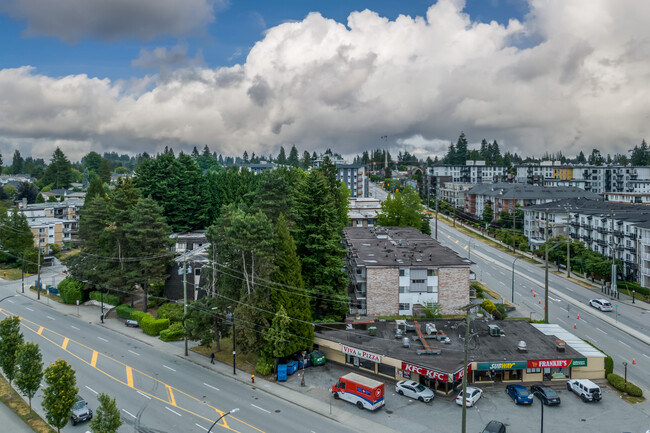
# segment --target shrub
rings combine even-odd
[[[156,320],[149,314],[145,313],[139,322],[139,324],[143,331],[144,332],[149,335],[159,335],[162,330],[169,328],[170,324],[169,319],[160,319]]]
[[[66,277],[63,281],[61,281],[57,287],[59,291],[60,296],[65,304],[76,304],[77,300],[81,302],[83,294],[83,283],[70,277]]]
[[[106,293],[103,293],[103,303],[111,305],[116,306],[121,304],[120,297]],[[93,300],[100,302],[102,301],[102,295],[100,291],[91,291],[89,297]]]
[[[507,313],[504,305],[502,304],[497,304],[496,307],[496,311],[494,312],[499,312],[501,317],[496,320],[502,320],[506,318],[507,317]]]
[[[625,385],[625,379],[617,374],[611,373],[607,375],[607,379],[610,384],[620,391],[626,391],[628,395],[635,397],[642,397],[642,391],[640,388],[629,381]]]
[[[481,306],[487,313],[492,314],[493,312],[496,308],[495,304],[490,300],[486,300],[481,303]]]
[[[176,323],[172,323],[168,329],[165,329],[160,332],[160,339],[167,342],[170,341],[174,341],[182,339],[185,335],[185,331],[182,323],[178,322],[174,322]]]
[[[115,310],[118,317],[122,318],[127,320],[132,318],[132,314],[135,310],[128,305],[127,304],[123,304],[118,306],[117,306]]]
[[[613,369],[614,365],[613,360],[611,356],[607,355],[604,361],[605,375],[606,377],[613,373]]]
[[[167,303],[159,307],[157,314],[157,319],[169,319],[172,324],[178,322],[182,322],[184,315],[184,308],[182,304],[174,303]]]
[[[143,318],[148,315],[148,314],[138,310],[135,310],[131,312],[131,318],[132,320],[136,320],[140,326]]]
[[[261,375],[267,376],[273,372],[274,366],[274,359],[267,356],[263,355],[258,358],[255,367],[255,371]]]
[[[482,285],[476,282],[471,282],[471,287],[475,290],[477,299],[478,298],[483,298],[485,297],[484,292]]]

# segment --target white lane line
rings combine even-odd
[[[631,348],[631,346],[629,346],[629,345],[625,343],[620,340],[618,340],[620,343],[628,347],[629,348]]]
[[[26,307],[26,309],[33,312],[34,310],[28,307]]]
[[[12,300],[8,300],[8,302],[13,304],[14,302]]]
[[[163,364],[163,368],[164,367],[170,370],[175,372],[176,370],[170,367]]]
[[[173,410],[166,406],[165,407],[166,409],[175,414],[179,416],[179,417],[182,416],[181,414]]]
[[[72,328],[77,330],[81,330],[79,328],[73,325],[71,325]]]
[[[601,329],[597,327],[594,328],[601,332],[607,335],[607,332],[606,332]]]
[[[219,389],[213,386],[206,383],[204,383],[204,385],[217,391],[221,391]]]
[[[98,336],[97,338],[105,342],[108,342],[108,340],[104,338]]]
[[[134,418],[138,418],[137,417],[126,410],[124,409],[121,410],[123,411],[130,416]]]
[[[195,425],[205,431],[207,431],[209,430],[204,427],[196,423],[195,424]]]
[[[138,393],[139,394],[150,400],[151,400],[151,397],[139,391],[137,391]]]
[[[98,392],[87,386],[85,386],[85,387],[96,395],[98,394]]]
[[[559,318],[556,319],[556,320],[563,323],[567,323],[565,321]]]
[[[574,290],[568,287],[565,287],[563,288],[569,291],[574,292]]]
[[[250,405],[262,411],[267,413],[271,413],[271,412],[260,407],[253,404]]]
[[[137,356],[139,356],[141,355],[129,349],[128,352],[129,352]]]
[[[48,315],[49,316],[45,316],[49,319],[54,320],[56,319],[52,317]]]
[[[645,357],[650,359],[650,356],[649,356],[645,354],[642,355],[645,356]]]

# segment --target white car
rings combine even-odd
[[[406,396],[424,402],[429,402],[433,400],[434,396],[434,392],[430,389],[417,382],[413,381],[399,381],[395,386],[395,390],[398,394]]]
[[[467,390],[466,406],[471,407],[481,398],[483,391],[480,389],[475,387],[467,386],[466,390]],[[463,398],[463,394],[462,389],[456,399],[456,403],[462,406]]]
[[[613,311],[613,307],[611,303],[606,299],[599,298],[601,299],[593,299],[589,301],[589,305],[600,310],[601,311]]]

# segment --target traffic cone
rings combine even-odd
[[[539,300],[538,304],[541,305],[541,300]]]
[[[533,297],[536,297],[536,294],[534,292]]]
[[[574,323],[574,329],[577,329],[577,325],[578,324]]]
[[[531,292],[532,294],[533,290],[531,287]]]
[[[632,364],[634,365],[636,363],[634,358],[633,357]]]
[[[580,317],[578,313],[577,318],[577,320],[580,320]]]

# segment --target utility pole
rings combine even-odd
[[[463,367],[462,390],[462,421],[461,432],[466,433],[466,417],[467,395],[467,378],[468,370],[467,372],[468,358],[469,345],[470,329],[470,311],[472,306],[471,304],[465,307],[466,311],[466,323],[464,349],[464,362]]]
[[[185,356],[188,356],[188,341],[187,334],[185,328],[185,322],[187,315],[187,265],[186,261],[187,257],[187,250],[184,255],[183,266],[183,278],[184,300],[184,318],[183,322],[184,328],[184,352]]]
[[[548,297],[549,293],[548,286],[548,243],[549,237],[548,233],[549,229],[549,213],[547,208],[545,212],[545,298],[544,319],[547,324],[548,322]]]
[[[515,231],[515,224],[516,218],[515,213],[515,209],[513,206],[512,215],[512,233],[513,249],[513,253],[517,252],[516,251]]]
[[[41,245],[40,238],[39,236],[38,249],[38,264],[37,289],[37,299],[40,300],[40,295],[41,279],[40,275],[41,261],[40,257],[41,253]]]
[[[22,254],[22,268],[21,277],[22,289],[22,293],[24,293],[24,251]]]
[[[611,213],[611,221],[612,219],[611,228],[611,243],[610,247],[612,252],[611,279],[611,290],[612,296],[616,298],[618,293],[617,293],[616,270],[616,261],[615,263],[616,258],[615,239],[614,235],[615,225],[614,217],[615,217],[614,213]]]
[[[571,211],[567,210],[567,278],[570,278],[570,255],[571,235],[571,217],[570,212]]]
[[[234,310],[234,306],[231,314],[232,324],[232,329],[233,355],[233,374],[236,375],[236,338],[235,327]]]

